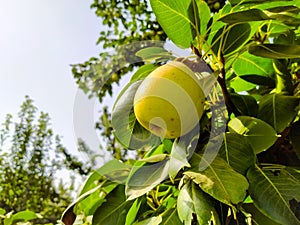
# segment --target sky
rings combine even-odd
[[[83,62],[93,56],[98,56],[101,50],[96,44],[101,28],[101,21],[96,16],[90,6],[93,0],[28,0],[24,1],[18,0],[0,0],[0,81],[0,122],[2,123],[7,113],[13,114],[15,119],[26,94],[34,101],[34,105],[41,111],[49,113],[54,133],[62,136],[62,143],[75,154],[77,150],[77,138],[83,138],[91,148],[97,148],[97,138],[94,129],[94,101],[89,101],[78,88],[72,75],[70,65]],[[74,125],[74,110],[78,110],[78,103],[80,103],[80,112],[90,117],[85,119],[78,124],[78,120]]]

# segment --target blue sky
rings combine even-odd
[[[82,0],[11,0],[0,2],[0,26],[1,30],[0,43],[0,121],[4,121],[4,116],[8,113],[15,115],[19,110],[20,105],[24,100],[24,95],[29,95],[39,109],[50,114],[53,129],[55,133],[63,136],[63,143],[70,151],[76,151],[76,139],[78,135],[74,133],[73,112],[75,97],[78,93],[78,89],[72,76],[70,65],[75,63],[82,62],[93,56],[97,56],[101,50],[96,44],[101,28],[101,22],[90,8],[92,1]],[[92,120],[89,120],[92,127],[93,125]]]

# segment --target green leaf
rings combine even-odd
[[[12,223],[14,224],[19,221],[26,221],[24,222],[40,218],[42,218],[42,216],[34,212],[30,211],[22,211],[15,213],[12,217]]]
[[[105,201],[105,199],[106,195],[116,188],[118,184],[109,182],[104,182],[89,191],[80,196],[75,202],[73,202],[71,206],[74,205],[75,207],[75,211],[80,213],[83,211],[86,216],[91,215],[93,215],[97,208],[102,205]]]
[[[113,108],[112,117],[112,125],[114,129],[114,134],[118,141],[127,148],[132,149],[137,149],[145,145],[156,145],[160,143],[160,139],[154,135],[144,128],[138,123],[133,110],[133,104],[135,93],[141,82],[141,80],[134,82],[129,84],[123,88],[118,97]]]
[[[221,157],[227,161],[227,162],[233,169],[242,174],[245,175],[248,169],[255,164],[255,155],[251,146],[248,141],[248,139],[243,136],[240,135],[235,133],[226,133],[224,136],[224,142],[220,149],[219,153]]]
[[[249,180],[250,185],[249,190],[251,196],[259,210],[266,215],[271,218],[275,221],[281,224],[290,225],[295,225],[300,224],[300,222],[295,215],[290,205],[290,201],[293,199],[300,199],[300,183],[299,176],[295,177],[291,172],[283,168],[279,168],[276,173],[270,169],[262,169],[256,166],[249,169],[247,176]]]
[[[225,23],[232,24],[242,23],[246,22],[259,21],[268,20],[270,19],[262,10],[253,8],[253,9],[246,10],[237,12],[233,12],[225,15],[219,18],[219,20]]]
[[[290,29],[289,28],[289,27],[281,22],[279,21],[274,20],[269,23],[269,29],[268,29],[271,33],[270,32],[270,37],[273,37],[278,35],[279,34],[287,33],[285,32]]]
[[[245,43],[250,39],[250,36],[252,28],[248,23],[240,23],[242,24],[237,24],[227,27],[222,27],[215,35],[212,41],[213,45],[212,49],[216,54],[221,50],[224,55],[227,55],[232,53],[240,48]]]
[[[291,141],[296,151],[296,153],[299,159],[300,159],[300,121],[296,121],[298,122],[293,123],[291,127],[290,136]]]
[[[132,224],[135,225],[147,225],[151,224],[152,225],[157,225],[161,224],[162,220],[162,218],[159,214],[159,216],[149,218],[139,222]]]
[[[270,125],[263,121],[259,119],[253,117],[245,116],[240,116],[235,118],[234,118],[229,121],[228,126],[230,132],[235,133],[242,135],[247,138],[254,151],[256,154],[261,152],[267,149],[273,145],[277,139],[278,137],[276,131]]]
[[[220,224],[216,211],[208,195],[207,195],[201,190],[197,187],[195,183],[191,182],[187,182],[182,188],[179,193],[177,203],[177,207],[178,213],[180,220],[186,224],[191,224],[193,218],[193,214],[196,214],[197,218],[199,224],[210,224],[211,221],[215,221],[214,225]]]
[[[295,58],[300,58],[300,45],[296,45],[278,44],[254,44],[249,47],[249,53],[253,54],[254,55],[262,57],[278,59]]]
[[[273,66],[273,62],[272,59],[266,58],[264,58],[257,56],[252,55],[247,52],[245,52],[237,58],[232,67],[235,73],[240,76],[243,75],[253,75],[251,74],[259,75],[267,77],[272,77],[275,73]]]
[[[160,162],[166,159],[169,156],[166,154],[156,154],[142,159],[139,161],[143,162],[154,163]]]
[[[138,198],[137,198],[132,205],[129,210],[126,216],[126,220],[125,225],[129,225],[133,224],[136,219],[137,216],[140,208],[141,206],[142,200]]]
[[[234,78],[230,81],[230,87],[234,89],[236,93],[237,92],[241,92],[248,91],[256,87],[257,85],[254,84],[246,81],[240,77],[238,76]]]
[[[136,51],[136,56],[140,57],[144,60],[142,61],[151,61],[163,58],[164,59],[173,59],[176,57],[172,56],[172,53],[161,47],[148,47],[143,49],[142,49],[137,52]]]
[[[96,170],[96,173],[101,174],[101,175],[106,177],[109,180],[116,183],[123,184],[125,183],[129,174],[131,170],[132,166],[121,162],[121,161],[114,159],[110,161],[109,161],[103,165],[103,166]]]
[[[187,159],[188,154],[187,149],[187,147],[184,142],[179,140],[175,140],[171,151],[170,160],[170,164],[168,172],[171,179],[173,181],[179,171],[184,167],[188,167],[190,166]]]
[[[268,11],[275,13],[281,13],[286,12],[297,15],[300,11],[300,9],[297,7],[293,5],[289,5],[285,6],[277,6],[266,9]]]
[[[200,33],[201,35],[205,35],[207,30],[207,26],[209,21],[211,17],[211,12],[209,7],[205,1],[196,1],[197,6],[198,10],[198,14],[200,22]]]
[[[84,182],[81,186],[81,189],[80,187],[78,194],[79,192],[78,196],[80,196],[92,189],[99,185],[99,182],[102,177],[103,176],[98,173],[98,172],[95,171],[91,173]]]
[[[196,35],[196,27],[195,22],[194,10],[192,6],[192,0],[181,1],[167,0],[150,0],[151,6],[156,16],[157,20],[160,24],[167,35],[175,44],[181,47],[185,48],[189,48],[194,39]]]
[[[224,45],[223,50],[224,55],[231,54],[249,40],[252,27],[247,23],[240,23],[242,24],[237,24],[231,27],[227,33],[225,35],[226,40]]]
[[[102,175],[96,170],[89,176],[83,184],[81,190],[79,191],[79,195],[72,204],[68,206],[68,207],[64,212],[62,216],[62,221],[65,223],[74,217],[75,217],[74,211],[79,211],[80,213],[83,211],[85,215],[92,215],[95,211],[105,200],[106,195],[110,193],[118,184],[110,181],[105,180]],[[104,170],[102,168],[102,173]],[[112,163],[112,161],[109,163],[108,164]]]
[[[233,93],[231,95],[230,93],[230,98],[235,106],[241,114],[241,115],[256,116],[258,111],[258,105],[255,98],[249,95],[241,95]]]
[[[299,26],[300,22],[300,19],[295,16],[292,14],[288,15],[283,13],[273,13],[269,12],[267,13],[269,17],[275,20],[275,19],[282,22],[282,23],[287,25],[290,26],[295,26],[295,27]]]
[[[271,87],[275,88],[275,80],[273,78],[265,76],[258,75],[252,74],[254,75],[243,75],[238,77],[246,81],[256,85]]]
[[[92,223],[94,225],[124,225],[126,220],[126,215],[132,204],[132,201],[130,201],[126,200],[125,191],[125,187],[122,185],[120,185],[110,193],[106,198],[106,202],[99,207],[96,211],[93,216]]]
[[[75,206],[75,212],[78,211],[81,213],[83,211],[85,215],[92,215],[95,211],[101,204],[105,202],[105,196],[111,192],[117,185],[119,183],[124,183],[123,179],[128,176],[128,168],[125,168],[125,166],[121,167],[118,165],[119,161],[113,160],[108,162],[102,167],[95,171],[87,178],[82,187],[79,193],[79,197],[70,205],[64,214],[64,217],[70,217],[73,213],[73,206]],[[116,183],[114,183],[105,180],[104,175],[108,173],[107,169],[110,169],[113,164],[114,166],[113,172],[110,176]]]
[[[86,192],[80,196],[70,205],[67,208],[63,213],[62,218],[62,222],[68,225],[71,224],[73,224],[76,218],[76,214],[74,213],[74,209],[75,205],[78,209],[80,207],[80,203],[86,200],[88,201],[89,205],[88,203],[89,206],[92,205],[92,209],[94,205],[97,207],[101,205],[104,201],[104,196],[102,196],[94,200],[94,198],[90,199],[92,200],[87,200],[87,199],[95,193],[97,192],[97,195],[95,196],[99,196],[99,189],[103,186],[99,185],[94,188]],[[85,206],[86,206],[84,203],[82,204]],[[89,215],[88,213],[85,215]],[[90,209],[87,210],[90,211]]]
[[[3,215],[5,215],[6,211],[5,209],[1,208],[0,209],[0,213],[1,217]]]
[[[133,172],[129,178],[128,182],[126,186],[126,195],[130,197],[129,198],[127,198],[131,200],[143,195],[152,189],[159,184],[168,177],[168,175],[169,161],[165,160],[154,164],[146,164],[140,167],[136,168],[133,169]]]
[[[198,154],[194,153],[190,163],[192,168],[186,172],[184,174],[192,178],[195,183],[199,184],[200,188],[211,196],[219,201],[229,205],[237,204],[243,201],[246,196],[246,191],[249,185],[247,179],[242,175],[235,171],[229,166],[225,160],[220,157],[216,157],[212,163],[211,163],[206,159]]]
[[[238,0],[231,0],[229,1],[232,5],[241,4],[251,4],[255,5],[255,6],[259,4],[264,3],[267,1],[263,0],[242,0],[244,1]],[[282,0],[268,0],[267,2],[282,2]],[[286,0],[287,2],[291,2],[293,0]]]
[[[280,95],[282,94],[269,94],[271,95],[266,95],[262,97],[260,101],[259,106],[258,118],[266,122],[272,126],[279,133],[281,133],[294,119],[298,112],[297,106],[298,107],[300,102],[300,98],[299,97]]]
[[[266,216],[257,209],[253,203],[249,203],[251,204],[243,204],[242,208],[248,212],[246,213],[250,213],[251,215],[251,220],[253,225],[280,225],[280,224],[274,221],[270,218]]]
[[[146,64],[142,66],[138,68],[139,69],[135,72],[131,78],[130,82],[132,82],[133,84],[133,82],[144,78],[150,74],[153,70],[157,68],[157,66],[153,64]]]
[[[162,225],[182,225],[182,223],[179,218],[177,208],[172,208],[174,209],[169,209],[163,216],[163,220],[161,224]]]

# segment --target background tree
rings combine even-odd
[[[60,217],[66,206],[72,202],[73,183],[72,176],[76,176],[77,180],[81,176],[88,173],[91,169],[86,163],[86,166],[75,157],[70,155],[62,145],[59,136],[55,136],[50,126],[50,119],[48,114],[41,112],[37,117],[38,109],[33,105],[33,101],[27,96],[18,115],[18,121],[14,122],[11,115],[8,114],[0,132],[0,208],[7,213],[11,212],[15,213],[27,210],[42,214],[42,218],[36,220],[36,223],[50,223],[55,224]],[[58,177],[62,177],[63,169],[67,169],[67,173],[70,178],[69,183],[63,183]]]
[[[298,1],[266,1],[246,0],[242,1],[230,0],[215,14],[205,1],[150,0],[153,17],[157,19],[166,36],[176,45],[185,48],[191,48],[191,54],[201,60],[188,61],[188,65],[203,61],[208,65],[218,82],[217,88],[222,89],[206,99],[209,105],[222,107],[220,99],[225,100],[226,110],[215,112],[207,109],[199,123],[200,138],[192,133],[179,139],[165,139],[160,142],[151,142],[141,159],[119,161],[113,160],[107,163],[89,176],[76,202],[69,207],[63,218],[64,224],[72,224],[76,215],[82,215],[92,218],[93,224],[240,224],[300,224],[299,208],[300,202],[299,190],[300,186],[299,165],[299,110],[300,6]],[[134,95],[140,83],[154,69],[172,60],[176,57],[162,46],[141,46],[128,52],[129,56],[140,56],[146,63],[132,64],[119,74],[125,74],[132,68],[137,67],[128,84],[119,95],[112,113],[112,122],[115,136],[125,149],[146,149],[142,141],[132,148],[132,141],[138,135],[148,141],[149,134],[139,126],[132,111]],[[116,60],[104,53],[98,62],[72,68],[79,85],[89,84],[85,90],[90,93],[96,93],[100,98],[111,91],[112,73]],[[219,150],[213,161],[209,161],[205,152],[207,146]],[[225,128],[223,132],[216,135],[211,130],[213,125],[222,127],[223,120]],[[123,118],[126,105],[131,116]],[[198,168],[201,162],[206,162],[206,168]],[[216,113],[217,122],[213,120],[212,113]],[[200,74],[204,71],[195,69],[195,73]],[[111,80],[102,78],[110,74]],[[100,78],[100,83],[92,83]],[[220,138],[223,142],[218,146]],[[125,62],[132,62],[126,58]],[[103,72],[103,68],[109,68]]]

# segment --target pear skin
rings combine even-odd
[[[198,123],[203,113],[204,109],[205,96],[200,86],[199,78],[183,63],[174,61],[159,67],[150,73],[142,82],[136,92],[134,99],[134,113],[139,123],[145,128],[154,134],[162,138],[174,139],[186,134],[194,128]]]

